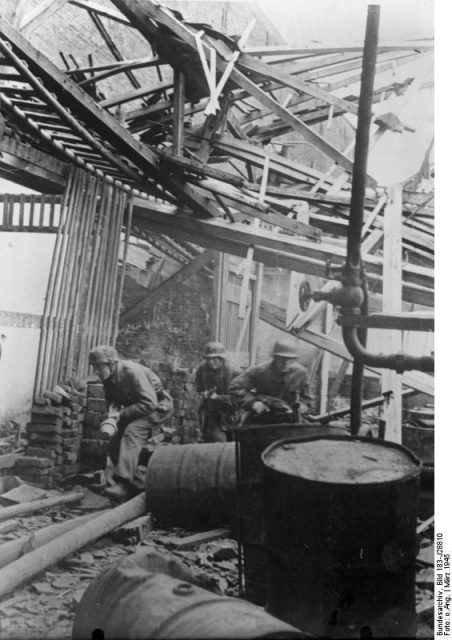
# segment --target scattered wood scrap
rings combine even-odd
[[[202,544],[223,538],[227,538],[231,537],[231,532],[229,528],[221,528],[200,533],[185,537],[173,537],[164,544],[170,550],[190,550],[198,547]]]

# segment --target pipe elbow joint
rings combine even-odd
[[[364,299],[364,294],[362,289],[360,286],[352,285],[343,285],[327,292],[318,291],[313,293],[313,297],[314,301],[320,301],[324,300],[336,306],[349,309],[358,309],[362,306]]]

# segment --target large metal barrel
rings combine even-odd
[[[150,551],[142,551],[116,563],[103,572],[89,585],[82,598],[75,616],[72,637],[76,640],[92,639],[94,630],[101,629],[105,640],[131,638],[138,640],[142,639],[239,638],[305,638],[310,636],[275,618],[260,608],[243,600],[217,595],[198,586],[193,575],[175,559],[169,559]]]
[[[149,460],[146,474],[145,487],[148,508],[160,524],[170,526],[180,526],[193,529],[233,523],[235,511],[236,481],[235,443],[208,443],[201,444],[171,445],[157,448]]]
[[[415,574],[417,505],[420,469],[420,461],[402,445],[367,438],[331,436],[275,442],[262,455],[264,466],[264,544],[268,553],[269,596],[267,610],[274,615],[321,637],[354,638],[370,632],[373,637],[415,637]]]
[[[284,438],[291,438],[310,437],[316,435],[346,435],[345,428],[325,425],[319,423],[303,424],[286,423],[267,425],[247,425],[236,431],[238,453],[237,486],[238,508],[238,518],[237,529],[239,541],[239,549],[243,562],[243,578],[245,595],[247,599],[259,605],[265,605],[267,600],[267,584],[266,580],[267,566],[267,554],[262,542],[263,530],[263,494],[264,467],[261,457],[262,453],[271,443]]]

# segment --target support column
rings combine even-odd
[[[384,254],[383,277],[383,300],[382,309],[383,313],[398,313],[402,311],[402,190],[401,185],[395,185],[389,188],[387,203],[384,216]],[[391,370],[383,370],[381,385],[382,393],[390,392],[384,405],[383,416],[386,424],[385,439],[398,443],[402,441],[402,376]],[[401,351],[402,343],[400,331],[382,331],[382,338],[384,342],[384,352],[395,353]]]
[[[229,268],[229,256],[218,251],[215,266],[213,287],[214,309],[214,314],[211,331],[212,340],[217,341],[223,341],[224,325],[226,315],[227,305],[228,280]]]
[[[320,413],[323,413],[327,411],[329,398],[328,394],[329,376],[331,361],[331,355],[328,351],[324,351],[321,363],[320,376]],[[333,310],[332,305],[328,304],[325,310],[324,323],[323,329],[326,335],[329,335],[333,326]]]
[[[250,323],[249,332],[249,366],[256,365],[258,328],[260,307],[261,303],[263,278],[264,267],[263,263],[257,263],[256,279],[253,284],[252,294]]]

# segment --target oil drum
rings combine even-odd
[[[148,507],[159,524],[170,526],[179,526],[191,529],[216,526],[223,524],[232,524],[235,515],[236,481],[235,443],[204,443],[200,444],[170,445],[157,448],[149,460],[146,473],[145,488]]]
[[[74,619],[72,637],[76,640],[92,639],[94,629],[102,630],[105,640],[130,638],[139,639],[208,638],[305,638],[310,636],[275,618],[257,606],[240,599],[217,595],[199,586],[199,580],[179,561],[151,551],[142,551],[117,562],[101,573],[88,587],[81,600]]]
[[[317,435],[346,435],[345,428],[314,423],[306,424],[282,423],[284,424],[261,425],[257,424],[244,426],[236,431],[236,437],[238,449],[237,487],[238,507],[238,518],[237,527],[239,542],[239,551],[242,557],[243,567],[243,577],[245,598],[258,605],[265,605],[267,600],[267,585],[266,581],[267,565],[267,555],[262,543],[263,527],[263,515],[262,496],[264,469],[261,457],[262,452],[272,443],[283,438],[306,437]]]
[[[264,545],[268,554],[268,581],[269,595],[267,610],[275,616],[321,637],[344,638],[362,637],[362,633],[369,633],[374,637],[415,637],[415,575],[417,507],[420,470],[420,461],[407,448],[394,443],[349,436],[328,436],[278,441],[268,447],[262,455],[264,466]]]

